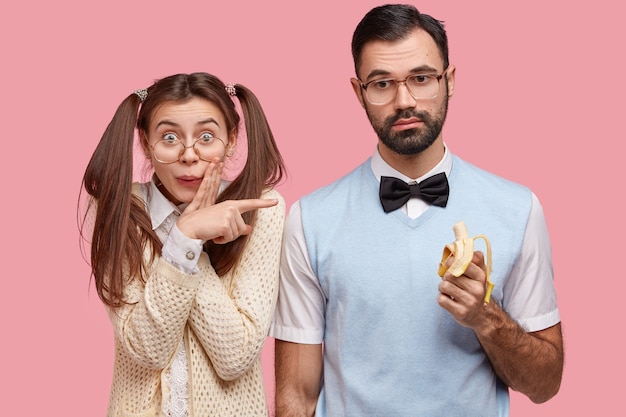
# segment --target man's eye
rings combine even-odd
[[[421,84],[425,84],[431,80],[431,76],[427,75],[414,75],[416,76],[409,77],[408,81],[413,84],[417,85]]]
[[[380,81],[376,81],[371,84],[374,88],[381,90],[389,89],[389,88],[393,87],[393,86],[395,82],[394,80],[378,80]]]

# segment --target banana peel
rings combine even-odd
[[[484,302],[489,304],[494,285],[490,280],[492,268],[492,260],[491,245],[489,239],[483,235],[478,235],[470,237],[466,226],[462,220],[453,225],[453,230],[455,237],[455,241],[445,246],[442,254],[442,258],[438,270],[438,274],[442,279],[447,270],[453,275],[457,277],[463,274],[473,259],[474,247],[474,243],[476,239],[484,239],[486,246],[486,278]],[[450,257],[454,258],[451,264],[447,267],[447,262]]]

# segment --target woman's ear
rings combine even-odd
[[[233,156],[235,152],[236,144],[237,133],[236,129],[233,129],[230,134],[229,137],[228,143],[225,150],[225,154],[228,158]]]

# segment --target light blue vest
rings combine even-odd
[[[341,417],[408,416],[447,417],[508,416],[509,404],[508,389],[497,379],[473,331],[458,325],[449,314],[437,304],[439,278],[437,270],[444,246],[454,240],[453,224],[463,219],[471,236],[483,233],[490,239],[493,251],[493,299],[506,309],[507,300],[503,300],[502,290],[520,250],[531,205],[531,194],[528,189],[481,170],[453,155],[453,166],[449,177],[450,197],[446,208],[432,206],[417,219],[411,219],[399,210],[386,214],[380,204],[378,194],[379,184],[372,171],[369,160],[343,178],[301,199],[303,228],[312,266],[326,297],[324,348],[324,385],[318,403],[317,416]]]

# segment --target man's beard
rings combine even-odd
[[[446,98],[442,111],[439,115],[434,116],[427,112],[406,109],[398,112],[384,121],[380,121],[372,116],[366,106],[366,112],[372,126],[382,143],[393,152],[403,155],[415,155],[422,152],[431,146],[440,134],[447,114],[448,102]],[[411,118],[413,117],[418,118],[423,122],[424,126],[422,129],[416,128],[395,132],[392,131],[392,127],[398,120]]]

